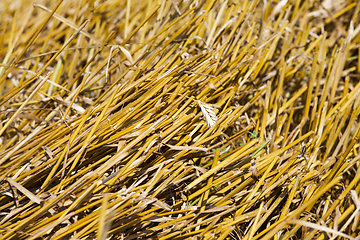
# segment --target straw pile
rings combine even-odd
[[[355,0],[322,2],[310,0],[246,1],[161,0],[153,1],[61,1],[20,1],[1,0],[0,5],[0,87],[1,142],[0,167],[0,239],[292,239],[355,239],[360,233],[359,168],[360,54],[360,5]]]

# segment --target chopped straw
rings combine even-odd
[[[0,4],[0,149],[0,239],[262,239],[359,239],[360,193],[360,120],[360,3],[354,0],[336,1],[281,0],[267,1],[199,0],[113,1],[39,0],[34,2],[2,0]]]

